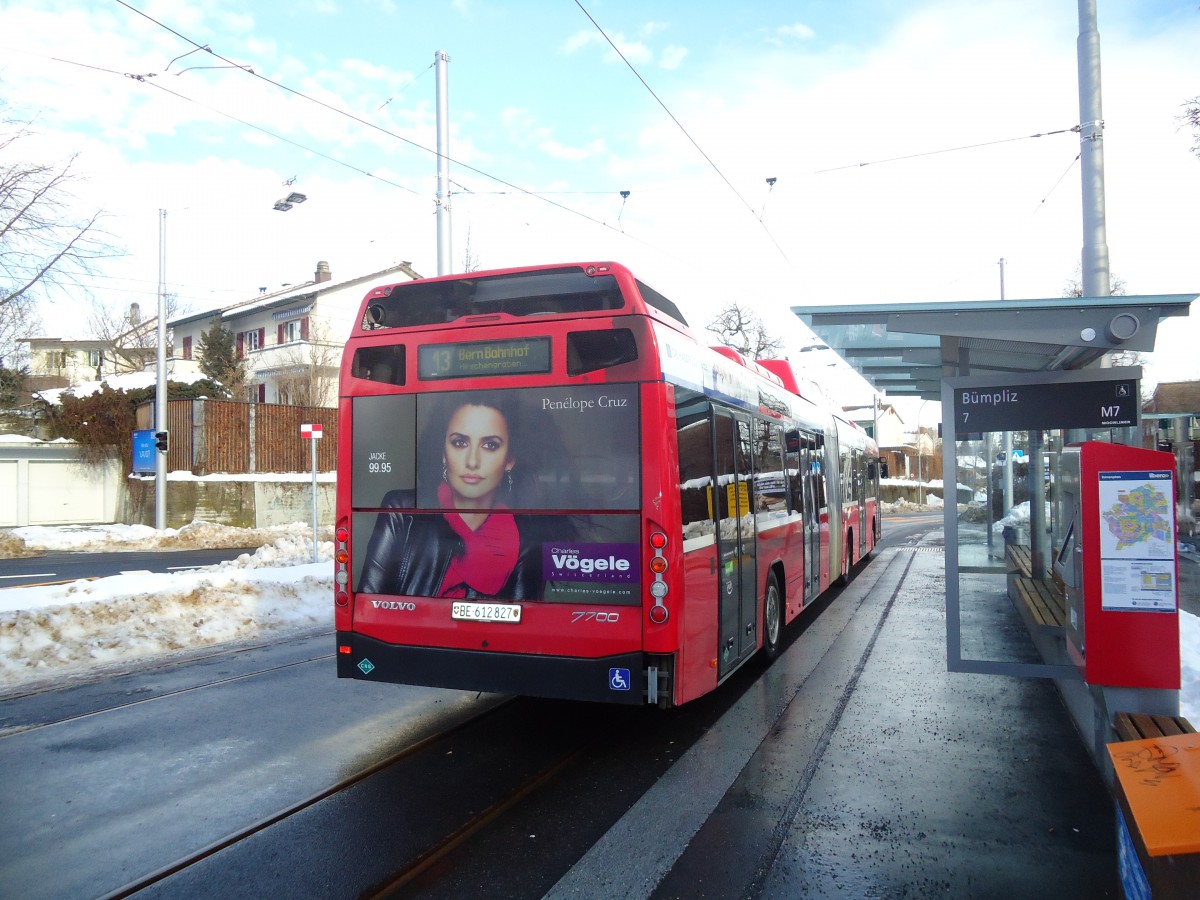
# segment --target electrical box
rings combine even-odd
[[[1178,609],[1178,567],[1175,520],[1175,461],[1171,453],[1100,442],[1069,445],[1062,453],[1059,470],[1063,523],[1053,559],[1054,572],[1063,584],[1067,600],[1066,643],[1069,654],[1089,685],[1177,690],[1180,686],[1180,655]]]

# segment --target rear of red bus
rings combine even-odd
[[[378,288],[368,294],[346,348],[341,372],[335,587],[338,676],[374,681],[631,704],[672,704],[672,673],[680,646],[682,617],[667,615],[666,596],[682,593],[677,456],[668,390],[658,361],[654,329],[683,328],[677,310],[615,263],[595,263],[435,278]]]

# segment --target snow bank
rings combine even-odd
[[[311,526],[300,523],[257,529],[240,528],[201,520],[197,520],[178,529],[166,529],[159,531],[144,525],[100,525],[44,527],[28,526],[9,529],[7,533],[22,539],[29,550],[46,551],[157,550],[257,547],[272,543],[282,538],[307,536],[309,543],[309,558],[311,562]]]
[[[98,666],[149,658],[172,652],[255,638],[294,629],[324,625],[332,627],[333,566],[331,541],[318,545],[320,563],[312,563],[311,531],[299,525],[289,527],[294,533],[279,535],[270,543],[230,561],[202,569],[165,574],[137,572],[100,579],[0,591],[0,690],[54,676],[78,675]],[[79,533],[96,529],[60,529],[61,535],[37,534],[48,544],[94,545],[102,539],[97,535],[85,541]],[[191,527],[179,530],[187,540],[201,540],[200,546],[212,546],[212,535]],[[127,531],[109,531],[110,538],[141,535],[138,526]]]

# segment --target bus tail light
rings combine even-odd
[[[335,575],[335,602],[338,607],[346,607],[349,601],[347,586],[349,582],[349,556],[348,547],[349,531],[343,524],[335,529],[335,549],[334,556],[336,564]]]
[[[659,625],[665,624],[669,617],[669,611],[663,602],[668,592],[668,587],[664,578],[668,565],[666,558],[663,552],[668,542],[666,534],[660,531],[652,531],[649,538],[649,543],[653,552],[649,564],[650,573],[654,576],[649,588],[650,593],[654,600],[654,604],[649,611],[648,615],[652,623]]]

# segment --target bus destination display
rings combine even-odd
[[[550,338],[537,338],[427,345],[418,348],[418,374],[420,381],[452,378],[533,373],[548,373],[550,369]]]

